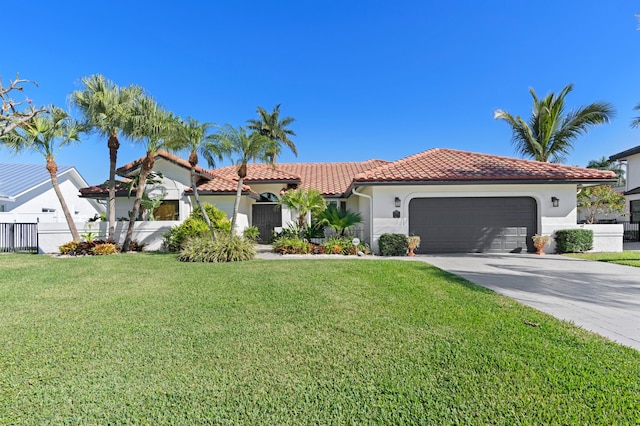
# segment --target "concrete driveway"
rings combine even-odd
[[[571,321],[576,325],[604,336],[614,341],[640,350],[640,268],[563,257],[558,255],[539,256],[532,254],[457,254],[453,255],[421,255],[416,258],[490,289],[563,320]]]

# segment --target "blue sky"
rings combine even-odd
[[[575,88],[566,100],[570,108],[601,100],[611,102],[618,112],[615,120],[579,139],[567,164],[584,166],[589,161],[640,145],[640,129],[630,129],[629,122],[637,113],[632,109],[640,100],[640,32],[635,14],[640,12],[640,6],[631,1],[574,0],[504,1],[431,0],[413,1],[172,1],[37,1],[13,3],[13,34],[4,38],[0,74],[5,84],[19,72],[21,77],[38,81],[39,88],[29,87],[26,93],[37,104],[68,105],[68,94],[80,87],[80,77],[99,72],[120,85],[139,84],[167,109],[181,116],[222,124],[244,125],[259,105],[269,110],[280,102],[282,114],[296,117],[293,128],[299,157],[284,152],[279,162],[361,161],[373,158],[394,160],[435,147],[451,148],[516,157],[507,124],[492,119],[497,108],[528,118],[531,108],[530,86],[541,96],[574,82]],[[86,135],[80,145],[62,149],[57,163],[75,166],[91,185],[108,179],[108,152],[105,139]],[[144,155],[142,146],[122,138],[119,166]],[[0,149],[0,162],[35,163],[44,161],[37,156],[15,155]]]

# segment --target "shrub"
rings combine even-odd
[[[66,255],[68,255],[76,252],[76,249],[78,245],[78,243],[74,241],[71,241],[59,246],[59,250],[61,254]]]
[[[251,241],[255,242],[259,239],[260,235],[259,229],[255,226],[250,226],[246,228],[245,228],[243,232],[243,236],[247,239],[251,240]]]
[[[210,231],[199,208],[196,208],[186,220],[182,224],[172,227],[167,233],[163,234],[163,249],[170,252],[179,252],[182,248],[187,239],[210,234]],[[231,233],[231,223],[224,212],[218,209],[214,205],[204,202],[203,207],[208,215],[212,225],[218,236]]]
[[[379,241],[379,249],[382,256],[402,256],[406,255],[407,251],[407,239],[405,235],[401,234],[381,234]]]
[[[107,255],[114,254],[118,253],[118,249],[116,245],[112,243],[100,243],[102,244],[97,244],[91,249],[91,253],[95,255]]]
[[[130,243],[129,247],[129,251],[141,252],[143,251],[145,246],[146,246],[146,243],[141,243],[136,240],[132,240]]]
[[[253,242],[241,236],[220,235],[214,242],[208,235],[187,239],[179,256],[179,260],[186,262],[226,262],[252,260],[256,254]]]
[[[303,239],[297,236],[291,237],[282,237],[278,239],[273,242],[273,251],[282,254],[307,254],[313,252],[314,246]]]
[[[556,249],[557,253],[568,253],[583,252],[591,250],[593,247],[593,231],[586,229],[565,229],[565,230],[556,230]]]

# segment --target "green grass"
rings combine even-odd
[[[589,260],[607,262],[636,267],[640,267],[640,251],[622,251],[624,252],[612,253],[577,253],[565,254],[566,256],[585,259]]]
[[[29,255],[0,255],[0,424],[510,424],[634,424],[640,420],[640,352],[615,344],[420,262],[385,260],[309,260],[255,261],[232,264],[179,263],[173,256],[157,254],[123,255],[61,259]]]

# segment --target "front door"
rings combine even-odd
[[[252,225],[258,228],[260,233],[258,242],[266,244],[268,243],[272,232],[275,227],[282,227],[282,214],[277,204],[271,203],[260,203],[258,204],[254,204],[252,210]]]

